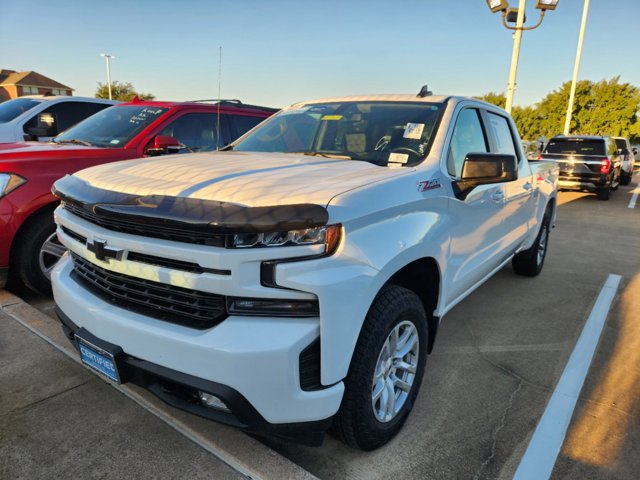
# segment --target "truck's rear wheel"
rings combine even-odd
[[[631,181],[632,177],[632,172],[626,173],[628,172],[622,171],[621,170],[620,179],[620,184],[624,186],[629,185]]]
[[[348,375],[345,381],[345,392],[340,410],[333,421],[332,434],[352,447],[370,451],[387,443],[400,431],[410,412],[420,387],[426,361],[428,338],[427,318],[422,303],[416,294],[403,287],[388,285],[381,290],[369,311],[355,349]]]
[[[605,200],[603,201],[609,200],[610,196],[611,188],[612,187],[608,186],[601,189],[597,190],[596,195],[597,193],[597,198],[600,200]]]
[[[548,209],[543,218],[541,225],[540,230],[532,247],[525,251],[521,252],[514,256],[512,263],[513,269],[517,274],[527,276],[536,276],[541,272],[547,252],[551,218],[552,217]]]

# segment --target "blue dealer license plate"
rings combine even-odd
[[[117,383],[121,383],[114,355],[88,342],[82,338],[76,335],[76,339],[79,347],[81,361],[86,365],[111,380]]]

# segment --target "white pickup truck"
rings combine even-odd
[[[527,160],[514,122],[501,108],[467,98],[419,94],[334,98],[295,104],[254,128],[222,152],[177,155],[106,164],[81,171],[57,181],[53,191],[63,200],[55,215],[59,240],[69,249],[52,274],[53,293],[64,331],[76,345],[84,362],[113,382],[137,382],[174,406],[238,428],[318,445],[329,426],[337,437],[354,447],[369,451],[388,442],[403,426],[417,395],[441,317],[511,260],[516,273],[534,277],[542,268],[556,208],[557,166]]]

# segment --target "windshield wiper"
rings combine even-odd
[[[303,155],[327,158],[338,159],[347,159],[351,160],[352,158],[351,156],[345,155],[333,154],[320,152],[318,151],[305,151],[303,152],[288,152],[291,153],[302,153]]]
[[[65,144],[77,144],[90,147],[94,146],[93,144],[87,141],[79,139],[66,139],[62,140],[59,140],[54,143]]]

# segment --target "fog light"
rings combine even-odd
[[[230,412],[229,408],[226,405],[220,398],[211,394],[204,392],[200,391],[198,392],[200,400],[204,406],[227,412]]]

